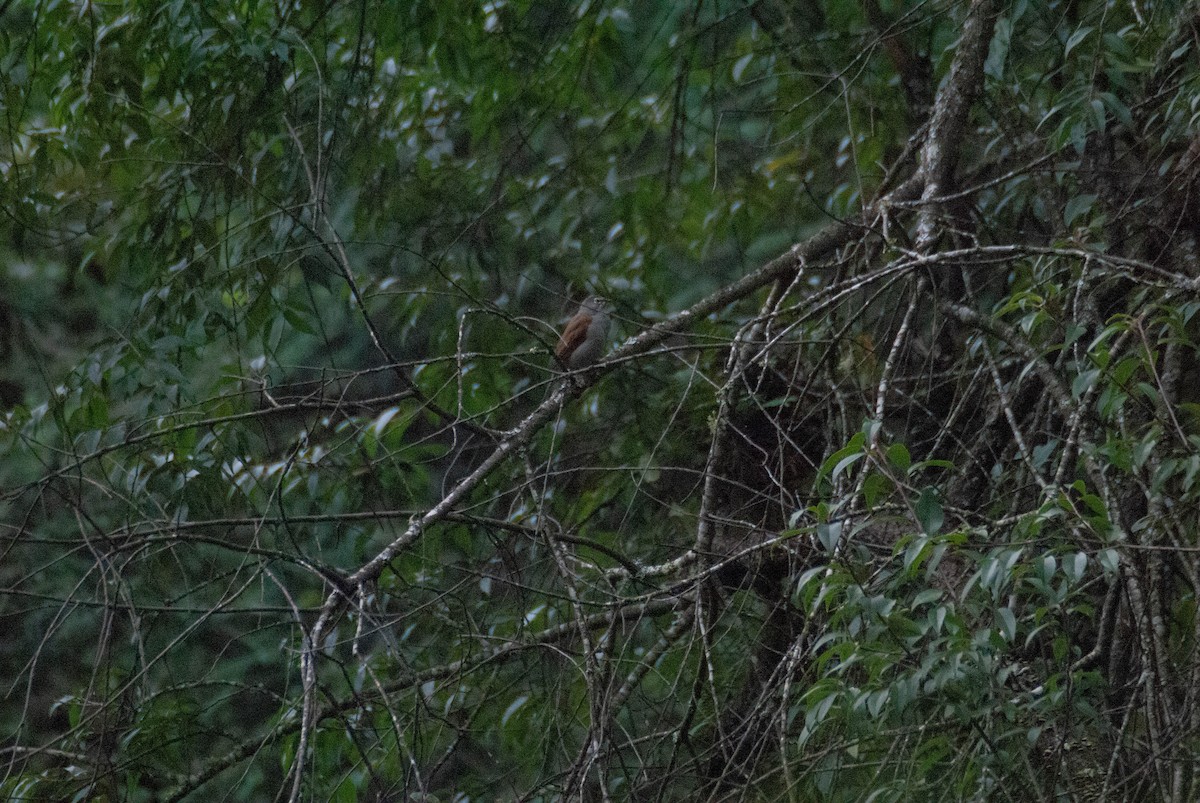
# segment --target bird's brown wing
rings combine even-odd
[[[562,334],[556,347],[554,353],[559,362],[565,366],[570,356],[586,338],[592,319],[592,315],[581,313],[573,317],[568,323]]]

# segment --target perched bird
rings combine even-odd
[[[555,357],[563,367],[569,370],[579,370],[594,364],[602,354],[611,323],[611,304],[607,299],[593,294],[583,301],[578,311],[567,324],[554,351]]]

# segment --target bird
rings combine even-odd
[[[569,370],[578,370],[586,368],[595,363],[602,354],[611,323],[611,303],[606,299],[597,295],[591,295],[582,302],[577,313],[572,317],[565,327],[554,351],[555,357],[562,366]]]

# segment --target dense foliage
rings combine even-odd
[[[716,0],[685,5],[638,0],[351,3],[0,1],[0,765],[0,796],[29,800],[419,800],[516,799],[1069,800],[1200,799],[1200,345],[1200,4],[1179,1]],[[560,324],[591,291],[613,299],[618,321],[606,361],[566,378],[549,357]]]

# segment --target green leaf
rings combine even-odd
[[[1090,26],[1082,26],[1074,31],[1068,39],[1064,47],[1063,58],[1066,59],[1074,48],[1084,41],[1094,28]]]
[[[1004,637],[1007,641],[1011,642],[1015,641],[1017,633],[1017,624],[1015,616],[1010,607],[1003,606],[997,609],[996,614],[999,626]]]
[[[872,509],[887,498],[891,493],[894,487],[892,481],[879,472],[872,471],[868,474],[863,482],[863,490],[864,500],[868,510]]]
[[[895,443],[887,448],[887,457],[890,463],[904,473],[907,474],[911,466],[911,456],[906,446],[901,443]]]
[[[1097,558],[1099,563],[1106,573],[1113,574],[1117,571],[1120,562],[1119,553],[1115,548],[1107,548],[1097,552]]]
[[[1000,80],[1003,75],[1003,68],[1008,56],[1013,28],[1012,20],[1007,17],[1002,17],[996,21],[993,35],[984,69],[987,76],[995,80]]]
[[[921,492],[915,506],[915,511],[920,525],[924,533],[928,535],[934,535],[940,530],[944,522],[944,513],[940,501],[940,496],[936,488],[926,487]]]
[[[1089,104],[1092,110],[1095,125],[1095,129],[1098,133],[1102,134],[1106,131],[1107,117],[1103,101],[1097,98],[1092,100]]]
[[[1087,561],[1087,554],[1083,552],[1076,552],[1063,561],[1063,571],[1071,581],[1075,583],[1079,582],[1082,578],[1086,569]]]
[[[836,521],[825,524],[817,524],[816,531],[818,540],[829,554],[835,553],[840,542],[843,529],[843,521]]]
[[[854,435],[847,446],[837,451],[824,461],[819,473],[819,477],[830,476],[835,481],[843,470],[864,456],[864,445],[867,438],[860,432]]]
[[[740,82],[744,71],[754,58],[754,53],[752,52],[744,55],[735,62],[732,69],[732,77],[735,82]]]
[[[1073,226],[1078,219],[1090,213],[1093,206],[1098,196],[1095,194],[1081,194],[1073,197],[1067,202],[1063,215],[1064,223],[1067,227]]]
[[[1089,369],[1079,373],[1073,381],[1071,390],[1073,398],[1078,399],[1082,397],[1095,383],[1100,373],[1099,369]]]

